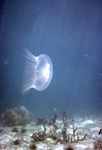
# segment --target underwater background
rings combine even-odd
[[[58,110],[60,118],[63,111],[66,110],[70,118],[74,115],[78,115],[101,114],[102,112],[102,1],[100,0],[30,0],[32,1],[26,0],[19,1],[15,0],[4,0],[0,2],[0,42],[0,114],[2,114],[6,109],[15,107],[24,106],[33,113],[35,118],[44,114],[50,118],[55,107]],[[34,89],[30,90],[23,95],[21,91],[22,87],[23,73],[24,71],[26,58],[25,57],[25,48],[29,50],[33,54],[37,56],[41,54],[46,54],[51,58],[53,65],[53,76],[52,80],[50,84],[46,90],[40,92]]]

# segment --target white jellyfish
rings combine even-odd
[[[26,65],[25,68],[24,76],[23,89],[22,88],[23,93],[27,91],[32,88],[33,88],[39,91],[42,91],[46,89],[50,83],[53,76],[53,67],[51,59],[49,58],[50,57],[44,54],[42,54],[36,57],[26,49],[25,52],[26,50],[26,55],[28,60]]]

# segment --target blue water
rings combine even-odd
[[[34,117],[40,116],[44,114],[50,117],[55,107],[59,112],[59,116],[65,109],[70,117],[76,114],[102,114],[102,1],[100,0],[76,0],[36,0],[32,1],[26,0],[19,1],[15,0],[6,1],[1,2],[0,17],[0,114],[2,114],[7,108],[11,108],[15,107],[24,106],[30,111],[34,113]],[[22,85],[23,75],[26,59],[24,49],[27,48],[30,52],[36,56],[42,54],[46,54],[51,58],[53,65],[53,77],[51,82],[49,86],[46,90],[40,92],[33,89],[30,90],[23,95],[21,91]]]

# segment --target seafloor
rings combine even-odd
[[[75,130],[76,129],[75,135],[75,139],[71,139],[67,142],[63,141],[63,137],[62,133],[63,127],[63,121],[57,120],[56,122],[56,126],[59,127],[55,130],[53,130],[53,126],[51,125],[45,125],[46,131],[45,137],[42,140],[38,138],[37,140],[37,134],[38,132],[43,134],[44,130],[44,126],[42,125],[36,125],[36,123],[35,122],[31,122],[31,123],[24,126],[8,127],[0,127],[0,150],[28,150],[32,149],[41,150],[94,150],[94,149],[98,150],[102,150],[102,135],[101,133],[99,134],[100,129],[102,129],[102,116],[98,116],[94,115],[95,116],[82,117],[84,118],[78,117],[74,118],[73,120],[69,119],[68,122],[67,132],[69,135],[69,136],[73,137],[73,125]],[[77,133],[79,138],[84,140],[74,140],[77,138]],[[35,139],[33,136],[35,132],[36,136]],[[85,134],[87,134],[85,138],[86,139],[83,139],[83,138]]]

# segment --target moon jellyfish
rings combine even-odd
[[[26,49],[25,52],[26,50],[26,56],[28,60],[26,66],[25,65],[24,80],[23,89],[23,93],[27,91],[32,88],[37,89],[35,90],[41,91],[45,90],[49,85],[51,81],[53,74],[53,67],[52,62],[50,58],[50,57],[45,54],[42,54],[36,57]]]

